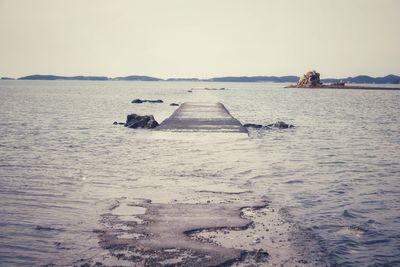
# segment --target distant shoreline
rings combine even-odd
[[[172,78],[162,79],[157,77],[133,75],[121,77],[91,76],[69,76],[47,75],[31,75],[17,78],[2,77],[1,80],[67,80],[90,81],[172,81],[195,82],[236,82],[240,83],[251,82],[264,82],[287,83],[297,83],[299,77],[294,75],[282,76],[236,76],[216,77],[207,79],[191,78]],[[331,78],[323,79],[320,81],[327,84],[332,83],[336,83],[342,81],[346,81],[347,84],[400,84],[400,76],[391,74],[383,77],[373,77],[365,75],[359,75],[354,77],[340,78]],[[358,89],[353,87],[350,89]],[[324,86],[324,88],[330,88],[325,86]]]

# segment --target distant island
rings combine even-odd
[[[313,71],[309,71],[299,78],[296,84],[287,86],[284,88],[304,88],[327,89],[353,89],[374,90],[378,89],[387,90],[400,90],[400,88],[387,87],[377,86],[353,85],[347,85],[349,78],[347,80],[329,79],[320,79],[320,73]],[[366,84],[399,84],[398,76],[390,75],[383,77],[374,78],[364,75],[353,78],[353,83]],[[324,82],[327,81],[331,83],[325,84]]]
[[[104,76],[72,76],[70,77],[66,76],[46,75],[29,75],[31,76],[26,76],[18,78],[18,80],[91,80],[104,81],[109,80],[109,78]]]
[[[91,81],[170,81],[215,82],[264,82],[287,83],[297,83],[301,77],[293,75],[285,76],[238,76],[216,77],[207,79],[191,78],[174,78],[162,79],[157,77],[133,75],[121,77],[114,77],[114,78],[103,76],[68,76],[46,75],[42,75],[36,74],[17,78],[17,80],[68,80]],[[391,74],[383,77],[373,77],[365,75],[359,75],[354,77],[340,78],[332,78],[320,79],[321,83],[329,83],[338,84],[342,81],[344,81],[348,84],[354,83],[361,84],[400,84],[400,76]],[[2,77],[1,80],[14,80],[14,78]]]
[[[130,76],[120,77],[112,78],[108,78],[108,80],[126,81],[161,81],[164,79],[156,78],[157,77],[143,76],[132,75]]]

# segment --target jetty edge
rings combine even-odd
[[[159,126],[153,130],[160,131],[183,132],[210,132],[233,133],[248,133],[247,129],[235,118],[231,115],[225,106],[219,102],[215,103],[201,102],[185,102],[168,118],[163,121]]]

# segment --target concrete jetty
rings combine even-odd
[[[185,102],[168,118],[161,123],[156,129],[160,131],[189,132],[228,132],[247,133],[247,129],[236,119],[232,116],[222,103],[212,103],[190,102]]]

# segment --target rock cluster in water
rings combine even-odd
[[[295,125],[288,124],[282,121],[279,121],[274,123],[266,125],[256,124],[250,123],[242,125],[247,128],[264,129],[268,129],[275,128],[282,129],[293,128],[294,126]]]
[[[227,90],[224,88],[204,88],[204,90],[214,90],[212,91],[221,90]]]
[[[139,99],[135,99],[130,102],[132,103],[139,104],[147,102],[148,103],[163,103],[163,100],[160,99],[156,100],[145,100]]]
[[[296,87],[314,87],[321,86],[322,84],[322,82],[320,80],[320,74],[318,73],[314,70],[315,71],[310,71],[305,74],[301,77],[297,83]]]
[[[293,128],[294,126],[295,125],[288,124],[282,121],[277,121],[279,122],[276,122],[272,124],[266,125],[271,128],[272,127],[278,128],[281,129]]]
[[[157,127],[159,124],[155,119],[153,115],[146,115],[142,116],[135,114],[131,114],[127,116],[126,124],[125,122],[124,126],[130,128],[142,128],[151,129]]]
[[[261,128],[266,127],[268,126],[264,126],[260,124],[247,123],[247,124],[242,125],[247,128],[254,128],[258,129]]]

